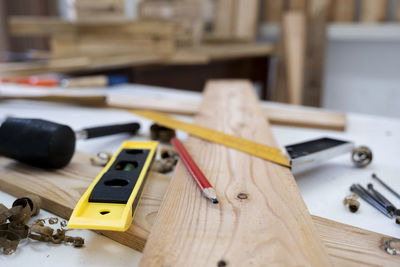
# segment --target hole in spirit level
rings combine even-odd
[[[100,213],[101,215],[105,215],[110,213],[110,210],[101,210]]]
[[[119,179],[115,178],[117,179],[108,180],[104,182],[104,185],[108,186],[117,187],[121,187],[125,186],[129,184],[129,181],[128,181],[124,179]]]

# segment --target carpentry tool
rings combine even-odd
[[[357,167],[363,167],[368,165],[372,160],[372,153],[370,149],[364,146],[355,148],[354,143],[349,141],[344,141],[327,137],[286,146],[285,148],[290,157],[293,172],[297,172],[304,171],[319,165],[322,162],[343,154],[346,153],[352,152],[352,160]]]
[[[109,162],[103,170],[92,183],[81,198],[75,208],[69,221],[68,228],[78,228],[104,230],[126,231],[130,226],[141,196],[149,169],[159,143],[155,141],[145,142],[138,142],[126,141],[120,147],[118,151]]]
[[[384,182],[374,173],[372,174],[372,178],[376,180],[377,181],[388,190],[398,198],[400,199],[400,194],[395,191],[389,186]]]
[[[181,142],[177,138],[173,138],[171,141],[178,153],[181,159],[184,163],[186,167],[198,186],[205,196],[207,198],[211,200],[214,204],[218,204],[218,201],[215,190],[209,182],[208,180],[192,158]]]
[[[382,213],[391,219],[393,218],[393,211],[388,210],[386,205],[384,205],[369,192],[363,187],[359,184],[353,184],[350,189],[353,192],[357,194],[363,199]]]
[[[95,76],[73,77],[61,79],[60,84],[60,86],[67,88],[88,87],[100,87],[111,86],[120,84],[127,83],[129,82],[129,78],[127,76],[121,75],[95,75]]]
[[[1,78],[0,81],[2,83],[12,83],[26,85],[35,86],[48,87],[52,87],[57,86],[59,82],[57,78],[45,77],[41,77],[33,76],[31,77],[19,77]]]
[[[381,205],[385,207],[387,211],[393,214],[397,209],[387,198],[383,196],[380,192],[373,188],[373,186],[370,182],[367,186],[367,187],[370,192]]]
[[[44,77],[37,76],[21,77],[9,77],[1,78],[0,81],[2,83],[7,83],[20,84],[32,86],[49,87],[54,87],[59,86],[67,88],[88,87],[98,87],[111,86],[126,83],[130,80],[126,76],[120,75],[108,75],[110,76],[102,75],[95,75],[97,76],[74,77],[59,79],[60,78]]]
[[[68,126],[44,120],[38,119],[7,118],[0,127],[0,155],[15,159],[34,166],[48,168],[61,168],[65,166],[70,162],[75,150],[76,139],[87,139],[126,132],[134,134],[139,130],[140,126],[138,123],[134,123],[120,124],[88,128],[75,132]]]
[[[167,115],[157,112],[140,110],[131,112],[137,115],[149,119],[160,125],[173,129],[178,129],[205,140],[221,144],[264,159],[287,167],[291,166],[288,159],[279,149],[271,147],[258,143],[242,138],[224,133],[194,124],[184,122],[174,119]]]

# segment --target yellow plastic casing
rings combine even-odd
[[[130,226],[132,222],[134,214],[136,210],[132,210],[135,199],[139,201],[141,190],[140,190],[145,184],[147,173],[157,150],[158,142],[154,141],[143,142],[125,141],[120,147],[105,167],[88,188],[79,201],[73,211],[68,224],[68,228],[104,230],[121,231],[126,231]],[[89,202],[89,198],[95,185],[110,168],[123,149],[146,149],[150,151],[146,159],[141,172],[130,196],[126,204],[108,203]]]

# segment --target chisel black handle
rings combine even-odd
[[[67,165],[70,161],[74,153],[76,140],[74,131],[68,126],[39,119],[7,118],[0,127],[0,155],[15,159],[22,162],[27,163],[34,166],[46,168],[61,168]]]
[[[129,123],[125,124],[120,124],[105,126],[95,127],[83,129],[78,132],[82,132],[86,133],[84,134],[87,139],[111,135],[121,133],[127,133],[136,134],[137,132],[140,128],[140,124],[138,123]]]

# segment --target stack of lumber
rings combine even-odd
[[[400,1],[376,0],[329,0],[329,14],[328,21],[335,23],[349,23],[353,22],[370,23],[381,23],[387,21],[399,21],[400,19]],[[290,10],[305,11],[313,0],[263,0],[263,11],[261,17],[263,22],[272,23],[280,22],[284,12]],[[389,5],[395,6],[397,13],[393,19],[389,10]]]
[[[201,43],[203,35],[203,30],[204,26],[203,19],[204,1],[189,1],[175,0],[171,1],[155,0],[147,0],[139,3],[138,10],[138,15],[141,20],[156,20],[173,22],[179,25],[180,32],[177,33],[177,37],[179,44],[197,45]]]
[[[111,20],[120,19],[125,16],[125,0],[66,0],[68,8],[67,13],[68,18],[78,20],[85,20],[89,19],[94,20]]]
[[[255,40],[258,24],[258,16],[259,0],[216,0],[214,8],[215,15],[214,20],[214,28],[210,39],[214,39],[218,40],[250,42]]]
[[[50,36],[52,57],[57,57],[111,55],[151,53],[155,54],[168,55],[174,51],[177,26],[171,23],[156,21],[135,21],[123,19],[102,22],[89,20],[71,21],[62,20],[58,18],[40,17],[12,17],[10,20],[10,30],[12,35],[35,36]]]

